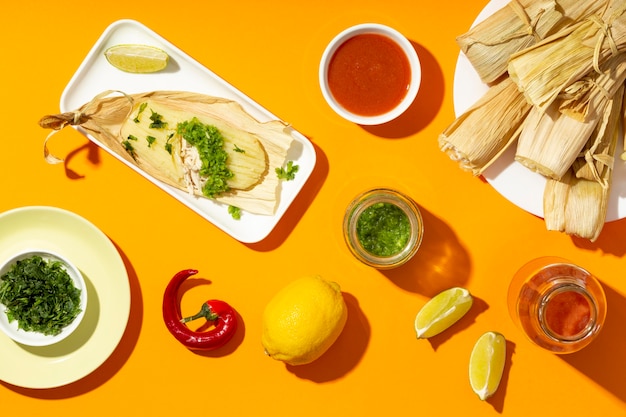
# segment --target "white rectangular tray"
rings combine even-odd
[[[273,114],[150,29],[135,20],[119,20],[109,26],[94,45],[64,90],[61,98],[60,107],[62,112],[73,111],[88,102],[101,92],[108,90],[118,90],[129,94],[159,90],[188,91],[231,99],[240,103],[248,113],[261,122],[278,119]],[[296,130],[291,131],[295,141],[287,155],[287,161],[292,161],[300,167],[293,181],[282,181],[277,212],[272,216],[243,213],[240,220],[233,219],[227,212],[227,207],[210,199],[194,197],[182,191],[154,179],[110,150],[100,141],[79,128],[77,128],[91,140],[144,177],[234,238],[245,243],[254,243],[263,240],[272,231],[311,175],[316,162],[315,150],[309,140]],[[166,69],[160,72],[148,74],[134,74],[121,71],[110,65],[104,56],[104,50],[116,44],[139,44],[150,45],[160,48],[169,54],[170,60]]]

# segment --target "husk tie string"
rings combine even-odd
[[[132,111],[134,99],[127,94],[118,90],[107,90],[97,95],[88,103],[83,107],[82,111],[68,112],[62,114],[46,116],[39,121],[41,127],[54,129],[47,136],[44,142],[43,147],[44,157],[47,163],[52,164],[64,163],[64,159],[58,157],[49,152],[48,143],[51,137],[67,126],[79,126],[86,122],[89,118],[88,112],[95,103],[99,100],[114,93],[119,93],[128,99],[130,104],[129,115]]]

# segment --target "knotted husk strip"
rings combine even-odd
[[[70,125],[79,127],[103,144],[106,148],[153,177],[174,187],[189,192],[187,188],[170,180],[159,171],[158,167],[154,167],[139,158],[133,158],[124,147],[123,142],[127,139],[121,136],[121,127],[128,118],[134,103],[149,99],[174,108],[196,114],[200,117],[216,118],[233,127],[250,133],[258,138],[267,154],[268,166],[267,173],[258,185],[249,190],[233,190],[217,197],[213,200],[229,205],[233,205],[251,213],[269,215],[275,212],[279,199],[280,181],[275,174],[275,169],[284,166],[287,153],[293,141],[291,127],[281,121],[276,120],[263,123],[259,122],[251,116],[236,101],[189,92],[167,91],[154,91],[150,92],[110,97],[113,92],[104,92],[75,111],[61,114],[45,116],[40,120],[40,127],[58,130]],[[198,197],[205,197],[199,192],[194,192]]]
[[[585,120],[581,120],[571,117],[560,110],[561,104],[557,101],[551,104],[545,111],[534,106],[524,124],[518,140],[515,159],[528,168],[552,179],[559,179],[564,175],[581,153],[585,145],[590,139],[596,127],[600,124],[600,129],[604,129],[608,122],[608,118],[614,103],[613,97],[617,89],[621,87],[626,77],[626,54],[620,54],[605,63],[606,71],[600,74],[595,73],[587,80],[588,90],[581,100],[588,102]]]
[[[544,219],[547,229],[557,231],[587,239],[593,242],[598,238],[605,224],[613,171],[613,163],[620,127],[623,120],[623,98],[624,88],[622,85],[616,94],[607,113],[608,122],[604,124],[599,124],[584,155],[559,180],[549,179],[544,190]]]
[[[530,0],[512,0],[509,5],[502,8],[473,27],[467,32],[457,37],[456,42],[472,65],[483,82],[487,84],[491,84],[501,77],[507,70],[507,63],[510,55],[531,45],[544,38],[550,29],[562,18],[562,14],[557,10],[555,1],[546,1],[534,2]]]
[[[610,174],[614,168],[617,140],[620,127],[623,126],[624,108],[624,102],[623,98],[624,90],[624,85],[621,85],[619,90],[614,96],[611,105],[610,111],[607,111],[602,122],[598,124],[591,137],[583,149],[580,156],[576,159],[572,165],[573,172],[577,178],[579,178],[597,182],[604,187],[608,188],[610,184]]]
[[[529,101],[543,111],[554,102],[567,87],[592,71],[601,72],[600,67],[606,60],[622,51],[626,50],[626,0],[614,0],[602,15],[593,15],[534,45],[511,56],[508,65],[509,74]]]
[[[457,43],[484,83],[489,84],[495,81],[507,72],[508,60],[511,55],[529,47],[551,35],[560,31],[572,24],[592,15],[603,12],[609,1],[587,0],[545,0],[541,1],[527,0],[511,0],[508,4],[491,15],[465,33],[456,38]]]
[[[475,175],[479,175],[499,157],[517,138],[523,121],[531,107],[510,79],[506,77],[496,84],[489,88],[485,94],[473,105],[455,120],[439,137],[439,147],[443,151],[463,169],[471,172]]]

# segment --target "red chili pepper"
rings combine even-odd
[[[182,283],[191,276],[195,275],[199,271],[192,269],[179,271],[172,279],[165,290],[162,310],[165,324],[172,335],[187,348],[197,350],[212,350],[221,347],[231,339],[237,329],[237,318],[234,310],[228,303],[218,300],[209,300],[204,303],[199,313],[193,316],[182,318],[178,296],[178,291]],[[205,332],[200,332],[189,329],[185,323],[203,317],[214,323],[214,328]]]

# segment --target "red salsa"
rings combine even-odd
[[[385,36],[376,34],[361,34],[350,38],[340,46],[334,54],[329,64],[328,73],[328,85],[336,101],[347,110],[353,113],[364,116],[374,116],[386,113],[400,103],[407,93],[411,80],[411,74],[409,60],[401,48],[391,39]]]
[[[567,338],[570,338],[580,334],[585,330],[591,319],[591,307],[587,298],[582,294],[577,291],[567,290],[556,294],[550,298],[545,308],[545,322],[548,327],[555,335]]]

